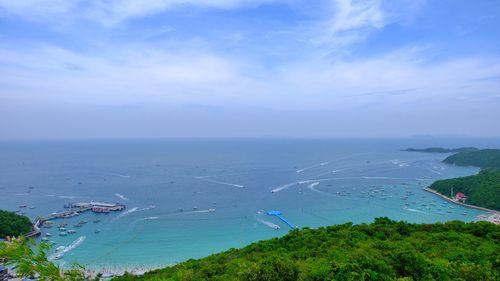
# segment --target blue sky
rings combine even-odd
[[[231,137],[392,137],[428,134],[439,136],[500,136],[500,1],[492,0],[393,0],[148,0],[0,0],[0,138],[80,138]]]

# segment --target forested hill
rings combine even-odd
[[[430,188],[446,196],[450,196],[452,186],[454,194],[460,192],[468,196],[466,203],[500,211],[500,172],[489,170],[482,170],[479,174],[471,176],[437,181],[432,184],[429,188]]]
[[[500,149],[485,149],[483,150],[457,153],[446,158],[443,162],[461,166],[476,166],[482,169],[479,174],[472,176],[436,181],[429,187],[446,196],[450,196],[452,187],[454,193],[460,192],[465,194],[468,198],[466,203],[500,211]]]
[[[462,166],[474,166],[479,167],[483,169],[492,169],[500,171],[500,149],[485,149],[481,150],[461,152],[447,157],[444,161],[445,163],[457,165]]]
[[[280,281],[358,280],[485,280],[500,280],[500,268],[498,258],[500,250],[500,226],[486,222],[466,223],[457,221],[433,224],[412,224],[392,221],[386,218],[378,218],[375,223],[358,225],[346,224],[316,229],[295,230],[283,237],[258,242],[241,249],[234,249],[197,260],[189,260],[174,266],[149,272],[142,276],[124,275],[113,280],[117,281],[148,280],[184,280],[199,281],[203,280]]]
[[[17,236],[28,233],[32,230],[32,224],[28,217],[19,215],[13,212],[5,211],[0,209],[0,238],[4,238],[8,236],[12,237],[13,236]]]
[[[417,148],[409,148],[402,150],[404,151],[413,152],[417,152],[436,153],[455,153],[462,152],[477,151],[478,149],[474,147],[465,147],[449,149],[440,147],[430,147],[428,148],[419,149]]]

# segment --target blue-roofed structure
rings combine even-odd
[[[289,222],[283,217],[281,212],[277,210],[271,210],[266,212],[266,214],[270,216],[275,216],[277,217],[290,227],[291,229],[295,229],[296,227]]]

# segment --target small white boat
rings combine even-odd
[[[211,212],[215,212],[215,209],[213,208],[211,208],[207,211]]]
[[[61,254],[58,254],[53,258],[57,260],[62,258],[64,255],[64,253],[59,253]]]
[[[70,229],[71,230],[67,230],[68,235],[69,234],[73,234],[76,233],[76,230]]]
[[[46,233],[45,236],[47,237],[51,237],[53,235],[50,233]]]
[[[60,231],[59,236],[67,236],[67,232],[61,232]]]
[[[64,246],[60,246],[56,248],[56,252],[59,252],[64,250],[66,248]]]

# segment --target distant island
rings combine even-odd
[[[436,153],[453,153],[468,152],[477,151],[478,149],[474,147],[465,147],[449,149],[440,147],[430,147],[428,148],[419,149],[417,148],[410,148],[404,149],[401,151],[416,152]]]
[[[500,211],[500,149],[484,149],[473,151],[464,151],[450,156],[443,160],[444,163],[460,166],[472,166],[481,168],[481,171],[476,175],[444,180],[439,180],[433,183],[429,188],[445,196],[465,203],[498,211]]]

